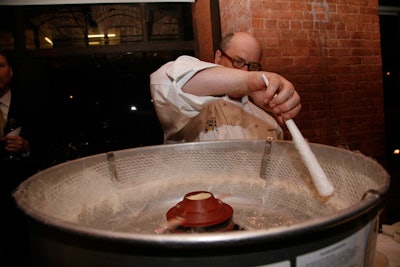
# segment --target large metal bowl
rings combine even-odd
[[[160,265],[174,266],[304,266],[329,261],[336,266],[373,266],[379,215],[383,207],[383,198],[389,187],[389,175],[376,161],[359,153],[319,144],[309,144],[313,152],[336,189],[330,198],[321,198],[315,188],[295,146],[291,141],[238,140],[153,146],[136,148],[96,155],[64,163],[45,170],[29,178],[18,187],[14,196],[19,207],[29,217],[34,261],[41,266],[154,266]],[[234,208],[234,222],[246,230],[225,233],[172,234],[162,230],[166,223],[166,212],[183,198],[186,193],[199,190],[209,191]]]

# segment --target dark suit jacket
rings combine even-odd
[[[10,160],[10,153],[4,149],[2,144],[0,148],[0,181],[2,189],[9,191],[13,189],[17,186],[24,180],[35,173],[37,171],[39,159],[38,160],[37,146],[33,129],[29,117],[31,112],[24,107],[25,103],[18,96],[13,94],[11,102],[4,134],[8,134],[11,122],[16,122],[16,126],[22,126],[20,135],[30,142],[30,153],[27,157],[21,154],[17,154]]]
[[[33,175],[37,169],[36,153],[37,149],[35,138],[30,116],[33,112],[25,108],[26,104],[13,91],[7,122],[5,134],[7,134],[7,129],[11,121],[15,120],[18,126],[22,127],[20,135],[29,141],[31,152],[29,156],[25,157],[19,154],[17,159],[10,160],[8,157],[9,155],[2,144],[0,148],[0,209],[2,212],[2,222],[6,230],[2,236],[2,241],[0,245],[0,252],[1,256],[0,265],[4,258],[16,259],[27,251],[29,242],[28,237],[28,230],[25,219],[22,212],[18,209],[13,194],[14,190],[26,179]]]

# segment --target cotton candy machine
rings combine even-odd
[[[379,215],[383,207],[383,199],[389,185],[389,177],[386,171],[375,161],[359,153],[319,144],[309,144],[313,152],[335,188],[334,194],[327,198],[320,197],[314,187],[309,174],[292,141],[225,141],[153,146],[129,149],[92,156],[64,163],[38,173],[22,183],[15,192],[14,197],[21,210],[28,216],[33,260],[38,266],[258,266],[373,266]],[[190,202],[180,206],[189,195],[189,200],[213,201],[212,209],[200,207],[200,212],[213,213],[212,224],[225,223],[229,226],[222,231],[171,231],[171,222],[167,218],[172,211],[174,218],[185,217],[186,212],[194,208]],[[183,227],[204,227],[196,214],[184,219],[188,222],[196,222]],[[231,230],[232,222],[241,230]]]

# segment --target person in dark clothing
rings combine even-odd
[[[12,194],[20,183],[36,172],[34,157],[34,153],[28,125],[23,102],[21,98],[15,93],[11,91],[11,81],[14,75],[13,69],[5,52],[0,51],[0,191],[0,209],[2,213],[2,218],[3,232],[0,241],[0,266],[8,266],[4,263],[13,263],[13,266],[23,266],[23,259],[27,258],[28,245],[26,223],[21,211],[17,207]]]

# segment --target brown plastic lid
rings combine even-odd
[[[166,215],[168,222],[175,221],[179,227],[205,227],[217,225],[227,222],[231,225],[234,223],[228,222],[232,220],[233,211],[232,207],[218,199],[215,198],[213,194],[207,191],[195,191],[185,195],[183,200],[169,210]]]

